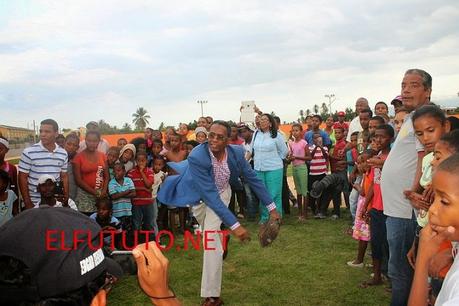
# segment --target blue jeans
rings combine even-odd
[[[133,226],[134,230],[141,230],[141,229],[149,231],[155,230],[155,235],[157,230],[156,220],[157,216],[157,206],[155,202],[154,204],[144,205],[132,205],[132,216]]]
[[[247,183],[243,183],[243,186],[246,194],[246,198],[247,216],[250,219],[255,219],[258,212],[258,200],[256,196],[251,189],[249,184]]]
[[[387,237],[389,248],[388,274],[392,282],[392,289],[391,306],[401,306],[407,304],[410,292],[414,272],[408,262],[406,255],[411,247],[414,239],[416,226],[416,220],[413,213],[412,219],[407,219],[388,216],[386,220]]]

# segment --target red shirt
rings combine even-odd
[[[77,154],[72,161],[73,164],[78,164],[80,168],[81,179],[91,188],[96,189],[101,189],[103,185],[104,174],[106,162],[106,155],[98,151],[94,152],[97,154],[97,161],[93,162],[89,161],[86,156],[84,151]]]
[[[339,122],[335,122],[333,126],[333,129],[339,128],[343,128],[345,130],[349,130],[349,125],[345,122],[341,123],[338,121]]]
[[[346,142],[344,139],[340,139],[342,140],[337,141],[333,149],[332,158],[330,158],[330,162],[331,170],[332,173],[335,172],[344,170],[348,167],[345,165],[341,168],[343,169],[337,169],[337,161],[342,160],[346,160],[345,152]]]
[[[373,202],[372,208],[377,209],[375,210],[383,211],[383,204],[381,188],[381,174],[382,170],[383,169],[374,167],[370,170],[373,174],[373,199],[372,204]],[[385,161],[388,155],[384,154],[378,154],[379,158]]]
[[[127,176],[132,179],[135,187],[136,192],[136,196],[132,200],[132,205],[148,205],[153,204],[152,189],[151,187],[149,188],[146,187],[138,166],[128,172]],[[152,186],[154,182],[154,173],[151,168],[146,167],[143,172],[147,178],[147,180]]]

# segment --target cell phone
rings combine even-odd
[[[120,265],[125,275],[136,275],[137,273],[137,267],[136,262],[133,256],[132,255],[132,251],[122,250],[115,250],[110,253],[110,258],[116,262]]]
[[[242,101],[241,104],[242,108],[241,113],[241,122],[243,122],[247,123],[254,122],[254,111],[255,101]]]
[[[57,195],[62,195],[64,194],[63,185],[61,181],[56,181],[54,184],[54,194]]]

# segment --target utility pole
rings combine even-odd
[[[203,114],[203,104],[207,104],[209,102],[206,100],[198,100],[197,103],[201,105],[201,117],[205,116]]]
[[[331,116],[332,114],[332,110],[331,106],[332,104],[336,99],[335,94],[326,94],[325,97],[329,99],[329,112]]]

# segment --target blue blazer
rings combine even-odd
[[[192,150],[187,160],[177,163],[167,163],[179,174],[168,176],[162,184],[157,196],[159,201],[167,205],[182,207],[189,205],[195,205],[199,204],[201,200],[215,212],[225,224],[230,228],[238,222],[236,218],[222,201],[215,183],[208,143],[203,143]],[[243,177],[245,182],[247,182],[260,201],[266,206],[274,202],[273,201],[266,188],[244,157],[244,150],[241,146],[231,145],[227,145],[227,160],[230,173],[230,186],[237,186],[239,183],[239,177]]]

